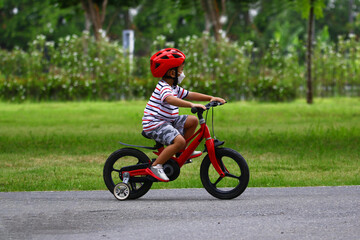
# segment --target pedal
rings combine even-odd
[[[191,160],[193,159],[188,159],[184,164],[184,165],[187,164],[194,162]]]
[[[124,172],[123,175],[123,183],[128,184],[130,177],[130,176],[129,172]]]

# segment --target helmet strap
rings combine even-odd
[[[173,78],[174,80],[173,86],[176,87],[178,83],[178,69],[176,66],[175,71],[175,77]]]
[[[178,83],[178,67],[176,67],[172,69],[176,70],[175,71],[175,77],[169,76],[165,76],[162,78],[173,79],[173,87],[176,87]]]

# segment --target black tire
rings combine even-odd
[[[217,159],[219,159],[222,165],[221,168],[225,172],[226,176],[223,178],[221,178],[212,165],[210,159],[208,155],[203,159],[200,169],[200,175],[202,183],[205,189],[213,196],[220,199],[230,199],[235,198],[242,194],[248,186],[249,178],[249,169],[247,164],[245,160],[239,153],[232,149],[226,148],[217,148],[215,151]]]
[[[124,148],[116,151],[109,156],[105,163],[103,171],[103,177],[106,185],[109,191],[113,193],[115,185],[122,181],[119,174],[119,171],[122,167],[139,164],[148,163],[150,164],[150,160],[147,155],[139,150],[131,148]],[[129,184],[130,188],[130,194],[128,199],[135,199],[140,197],[147,193],[150,189],[152,185],[152,182],[132,182],[130,178]]]

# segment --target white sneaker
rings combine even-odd
[[[158,165],[154,166],[150,166],[152,167],[150,168],[153,173],[158,177],[161,179],[166,180],[164,181],[169,181],[169,179],[165,173],[163,167]]]
[[[194,151],[189,157],[189,158],[184,164],[192,163],[192,158],[195,158],[193,157],[202,153],[201,151]]]
[[[190,156],[190,158],[194,156],[198,155],[202,153],[201,151],[194,151]]]

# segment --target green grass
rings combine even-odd
[[[271,103],[239,102],[229,103],[215,109],[215,133],[218,139],[225,140],[225,146],[239,151],[248,162],[251,175],[249,186],[254,187],[360,185],[360,98],[335,98],[333,99],[315,99],[315,104],[307,105],[303,99],[288,103]],[[153,142],[141,136],[141,118],[146,101],[132,101],[130,102],[81,102],[59,103],[26,103],[20,104],[0,103],[0,191],[69,190],[86,190],[105,189],[102,177],[102,170],[104,162],[111,153],[121,147],[118,141],[152,146]],[[202,158],[196,158],[193,163],[184,166],[178,179],[174,182],[153,184],[153,188],[175,188],[202,187],[199,175],[199,169]],[[181,109],[181,114],[190,114],[189,109]],[[156,157],[151,152],[147,152],[152,157]]]

